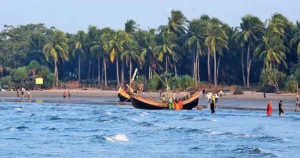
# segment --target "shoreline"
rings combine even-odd
[[[32,99],[27,99],[27,91],[26,91],[23,99],[18,98],[15,91],[1,91],[0,96],[1,102],[21,102],[44,103],[52,103],[75,104],[86,104],[109,105],[114,105],[118,106],[131,105],[131,103],[120,103],[118,96],[118,91],[112,91],[90,90],[70,90],[71,96],[70,98],[64,98],[62,97],[64,90],[44,90],[40,91],[30,91],[33,97]],[[295,111],[295,104],[294,102],[296,98],[295,94],[287,95],[267,93],[267,98],[263,98],[263,93],[255,92],[251,92],[245,91],[243,95],[233,95],[232,92],[226,93],[226,95],[219,98],[217,105],[219,109],[224,109],[247,110],[265,110],[267,104],[269,100],[273,100],[273,108],[276,112],[279,100],[283,100],[284,110],[287,111]],[[208,104],[207,102],[207,98],[200,94],[199,105],[203,106],[203,108],[207,108]],[[159,92],[144,92],[144,97],[149,97],[154,96],[157,100],[159,97]],[[175,97],[180,97],[187,93],[185,92],[178,92]]]

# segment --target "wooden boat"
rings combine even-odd
[[[125,92],[123,88],[120,87],[119,90],[118,95],[120,102],[131,102],[129,93]]]
[[[140,109],[157,110],[164,109],[168,109],[168,103],[155,100],[147,98],[144,97],[137,94],[133,94],[133,93],[129,96],[131,96],[131,100],[133,107]],[[198,105],[199,96],[200,92],[196,92],[190,97],[182,101],[183,103],[183,107],[182,109],[190,110]]]

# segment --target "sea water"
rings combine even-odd
[[[270,117],[265,117],[265,111],[256,111],[236,110],[216,109],[216,114],[211,115],[209,109],[204,109],[201,111],[179,111],[167,110],[155,111],[134,109],[130,106],[74,104],[32,103],[18,103],[2,102],[0,106],[0,157],[69,157],[76,158],[99,157],[103,158],[107,157],[111,158],[118,157],[143,157],[147,158],[162,157],[239,157],[300,157],[300,113],[290,112],[286,112],[284,116],[278,116],[277,112]]]

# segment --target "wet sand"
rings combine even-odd
[[[29,102],[44,103],[48,103],[85,104],[90,104],[113,105],[130,105],[130,103],[119,103],[118,96],[117,98],[118,91],[112,91],[90,90],[71,90],[71,97],[64,98],[62,97],[64,90],[44,90],[42,91],[31,91],[32,99],[27,99],[27,92],[25,92],[25,96],[22,100],[16,96],[16,92],[10,92],[8,91],[4,92],[0,92],[0,98],[2,102]],[[242,95],[233,95],[232,92],[227,92],[225,96],[219,98],[219,100],[217,104],[218,108],[231,109],[239,109],[258,110],[262,110],[266,109],[267,104],[269,100],[273,100],[273,106],[274,110],[278,110],[278,103],[281,99],[283,101],[283,105],[285,109],[291,111],[295,109],[295,101],[296,97],[295,94],[291,94],[287,95],[267,93],[265,98],[263,98],[263,93],[247,91]],[[157,99],[159,98],[159,92],[145,92],[144,95],[146,97],[150,97],[152,96]],[[202,93],[198,104],[207,107],[208,104],[207,98],[202,96]],[[175,93],[176,98],[182,97],[187,92]]]

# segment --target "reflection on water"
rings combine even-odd
[[[103,106],[87,104],[69,104],[55,103],[1,102],[0,107],[0,157],[105,157],[144,157],[148,158],[159,157],[276,157],[300,157],[300,141],[300,115],[293,112],[286,112],[284,116],[280,117],[276,114],[270,117],[266,117],[264,111],[234,110],[229,110],[219,109],[215,115],[211,115],[209,110],[205,109],[201,111],[176,111],[170,110],[152,111],[135,109],[130,106]]]

